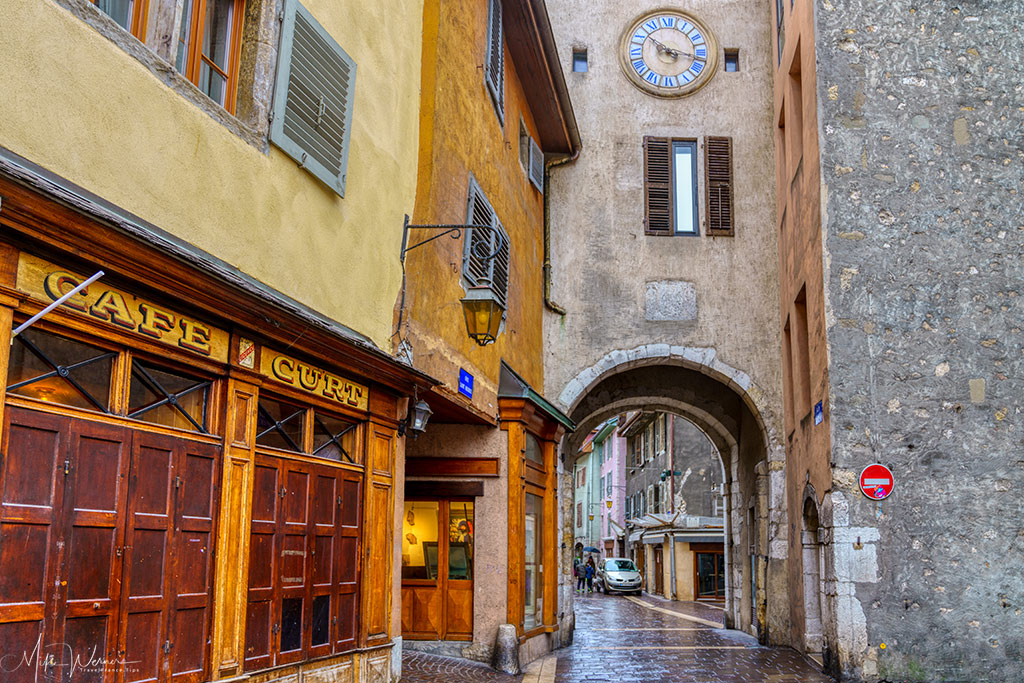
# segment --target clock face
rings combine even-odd
[[[686,13],[675,10],[659,10],[642,16],[633,22],[623,35],[620,50],[620,59],[624,72],[632,83],[647,93],[661,97],[679,97],[691,94],[706,84],[716,70],[718,55],[717,44],[711,31],[698,19]]]

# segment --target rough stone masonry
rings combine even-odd
[[[1024,155],[1024,40],[1019,19],[1024,3],[1019,0],[965,2],[818,0],[815,8],[826,306],[828,328],[833,474],[831,501],[832,554],[826,585],[838,632],[834,633],[847,674],[874,680],[1024,680],[1024,457],[1021,404],[1024,387],[1021,302],[1024,225],[1020,193]],[[895,473],[896,492],[884,502],[870,501],[857,490],[857,474],[870,461],[887,464]]]

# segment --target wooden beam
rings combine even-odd
[[[495,477],[499,476],[499,459],[488,457],[408,457],[406,461],[406,476],[474,476]]]

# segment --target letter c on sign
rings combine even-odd
[[[278,356],[273,361],[271,366],[274,374],[278,379],[294,385],[295,381],[294,374],[294,365],[291,360],[283,356]]]

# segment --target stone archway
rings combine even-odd
[[[784,642],[788,638],[789,606],[785,599],[768,601],[769,594],[785,595],[786,579],[786,533],[784,483],[784,452],[775,415],[766,404],[766,396],[747,374],[720,361],[713,349],[656,344],[611,352],[567,383],[557,400],[579,427],[563,444],[563,453],[576,451],[591,430],[610,417],[633,409],[668,411],[688,419],[706,434],[719,452],[725,476],[726,597],[727,625],[753,633],[765,642]],[[753,509],[754,529],[747,520],[747,511]]]

